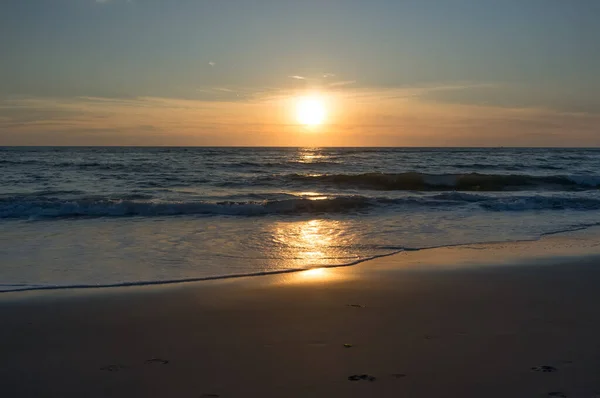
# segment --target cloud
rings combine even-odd
[[[600,114],[565,112],[541,106],[521,107],[508,107],[441,102],[431,98],[432,93],[492,86],[485,83],[447,84],[376,89],[372,88],[354,88],[348,83],[326,93],[330,105],[327,123],[319,135],[306,135],[294,122],[294,99],[303,91],[298,89],[270,87],[259,88],[227,87],[201,88],[197,100],[157,97],[107,98],[99,97],[44,98],[40,97],[0,98],[0,145],[36,144],[41,145],[130,145],[135,144],[154,145],[345,145],[488,146],[492,145],[517,146],[599,146],[600,142],[597,127],[600,123]]]
[[[272,88],[258,89],[260,88],[237,87],[201,87],[196,89],[194,99],[199,101],[214,102],[247,102],[255,100],[262,92],[269,92],[276,89]]]
[[[346,80],[348,81],[343,81],[333,82],[328,84],[329,87],[338,87],[350,85],[356,83],[356,80]]]
[[[434,84],[418,86],[385,87],[383,88],[365,88],[353,90],[348,94],[360,99],[368,100],[379,99],[415,99],[429,97],[435,101],[435,93],[454,91],[461,91],[466,92],[477,89],[497,89],[501,87],[493,83],[472,83],[467,82],[463,83],[443,84]]]
[[[216,62],[212,61],[209,61],[208,64],[212,67],[216,66]]]
[[[309,78],[309,77],[302,76],[298,75],[294,75],[288,76],[290,78],[300,80],[311,80],[321,78],[325,78],[325,79],[333,77],[337,76],[336,75],[332,73],[324,73],[324,74],[320,76],[315,78],[314,76]]]

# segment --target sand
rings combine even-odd
[[[0,295],[0,397],[453,397],[600,397],[600,259],[588,249],[583,257],[581,248],[597,248],[596,239],[560,240],[551,238],[540,242],[448,248],[401,254],[351,267],[299,273],[162,286],[12,293]]]

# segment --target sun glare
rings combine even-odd
[[[299,123],[306,126],[316,126],[321,124],[324,122],[326,115],[326,109],[323,100],[317,96],[309,96],[305,97],[302,97],[297,100],[296,107],[296,118]]]

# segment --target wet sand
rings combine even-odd
[[[288,274],[163,286],[11,293],[0,295],[0,395],[4,397],[443,397],[600,397],[600,260],[590,248],[596,247],[596,237],[581,241],[550,238],[539,242],[447,248],[401,254],[351,267]],[[583,246],[590,255],[580,256]]]

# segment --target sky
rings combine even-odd
[[[404,146],[600,146],[600,1],[594,0],[230,0],[4,0],[0,2],[0,145],[71,145]],[[295,114],[298,99],[307,96],[319,97],[326,111],[325,121],[316,127],[299,124]]]

